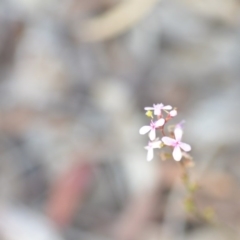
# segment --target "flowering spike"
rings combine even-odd
[[[157,148],[161,148],[165,146],[169,146],[173,148],[172,155],[173,159],[177,161],[181,161],[182,157],[186,158],[186,152],[191,151],[191,146],[188,144],[181,141],[183,133],[183,125],[184,121],[172,126],[168,126],[168,134],[165,134],[164,128],[167,122],[173,119],[178,114],[177,109],[169,105],[165,105],[161,103],[155,104],[151,107],[145,107],[146,112],[146,116],[151,118],[150,124],[140,128],[139,132],[141,135],[148,134],[150,141],[145,148],[148,150],[147,159],[149,162],[153,157],[153,149]],[[157,137],[157,133],[162,135],[162,141],[159,141]]]

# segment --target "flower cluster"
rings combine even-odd
[[[189,144],[182,142],[183,128],[182,129],[183,121],[176,125],[174,127],[168,136],[165,135],[164,128],[167,122],[173,118],[177,115],[177,110],[169,105],[164,106],[161,102],[160,104],[153,104],[153,107],[145,107],[146,115],[151,118],[149,125],[141,127],[139,131],[140,135],[148,134],[150,140],[145,148],[148,151],[147,156],[147,160],[150,161],[153,159],[154,153],[154,149],[162,148],[168,146],[172,148],[172,156],[174,160],[178,161],[182,160],[183,152],[187,152],[191,150],[191,146]],[[161,140],[157,137],[157,133],[158,129],[162,136]],[[155,116],[156,120],[153,120]]]

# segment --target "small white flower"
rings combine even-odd
[[[144,147],[148,152],[147,153],[147,161],[151,161],[153,159],[154,155],[154,149],[158,148],[162,148],[161,147],[162,142],[160,141],[155,141],[153,142],[149,141],[148,145]]]
[[[151,120],[150,125],[148,126],[144,126],[140,128],[139,132],[142,136],[143,135],[149,132],[149,136],[150,140],[152,140],[153,141],[156,137],[156,128],[160,127],[164,125],[165,121],[163,118],[158,119],[160,120],[155,121],[155,122]]]
[[[148,111],[148,110],[152,110],[154,111],[154,115],[160,116],[161,114],[161,110],[171,110],[172,108],[172,106],[168,105],[164,106],[161,102],[160,104],[153,104],[153,107],[145,107],[144,109]]]

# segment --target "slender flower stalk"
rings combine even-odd
[[[148,133],[149,139],[148,145],[144,147],[147,151],[147,161],[151,161],[154,157],[154,152],[158,149],[171,148],[172,153],[166,152],[161,152],[162,159],[165,160],[172,157],[176,161],[180,161],[179,163],[182,168],[183,172],[183,176],[182,180],[186,188],[187,196],[184,202],[185,208],[187,212],[192,214],[197,218],[203,221],[207,221],[209,224],[213,219],[214,215],[214,211],[209,207],[204,210],[206,211],[199,210],[195,201],[195,195],[194,195],[198,188],[198,184],[190,181],[190,178],[188,174],[187,168],[194,165],[192,158],[188,153],[191,149],[190,145],[182,141],[183,131],[183,125],[186,121],[182,121],[175,125],[168,125],[166,133],[164,129],[165,125],[173,119],[178,113],[176,109],[169,105],[164,106],[161,102],[158,104],[153,104],[153,107],[145,107],[146,112],[146,116],[151,118],[150,124],[146,126],[141,127],[139,131],[141,135]],[[161,137],[161,139],[157,138],[157,132]]]

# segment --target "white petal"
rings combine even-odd
[[[147,161],[151,161],[153,158],[154,154],[153,149],[149,149],[147,155]]]
[[[161,109],[165,106],[161,103],[159,104],[153,104],[153,106],[156,110],[156,108]]]
[[[154,110],[154,115],[158,115],[157,116],[161,115],[161,110],[163,106],[162,102],[161,104],[153,104]]]
[[[154,108],[152,107],[145,107],[144,110],[154,110]]]
[[[154,110],[154,115],[159,116],[161,115],[161,110],[157,109]]]
[[[162,118],[160,119],[155,122],[155,126],[158,127],[163,126],[165,122],[166,121]]]
[[[162,137],[162,141],[165,145],[170,146],[174,146],[176,143],[175,139],[168,137]]]
[[[165,106],[161,109],[170,110],[172,109],[172,106],[168,105],[166,106]]]
[[[188,144],[181,142],[180,143],[180,147],[186,152],[187,152],[191,150],[191,146]]]
[[[183,132],[181,128],[177,127],[176,127],[174,131],[175,139],[178,141],[180,141],[182,137]]]
[[[144,126],[140,128],[139,133],[139,134],[143,135],[150,131],[151,129],[151,127],[149,126]]]
[[[155,141],[151,143],[152,148],[160,148],[161,142],[162,141]]]
[[[170,111],[170,116],[173,117],[177,116],[177,110],[174,110]]]
[[[152,139],[152,141],[155,140],[156,136],[156,134],[155,129],[152,129],[149,133],[149,137],[151,141]]]
[[[176,147],[175,147],[172,154],[174,159],[177,161],[180,161],[182,157],[182,153],[180,147],[178,146]]]

